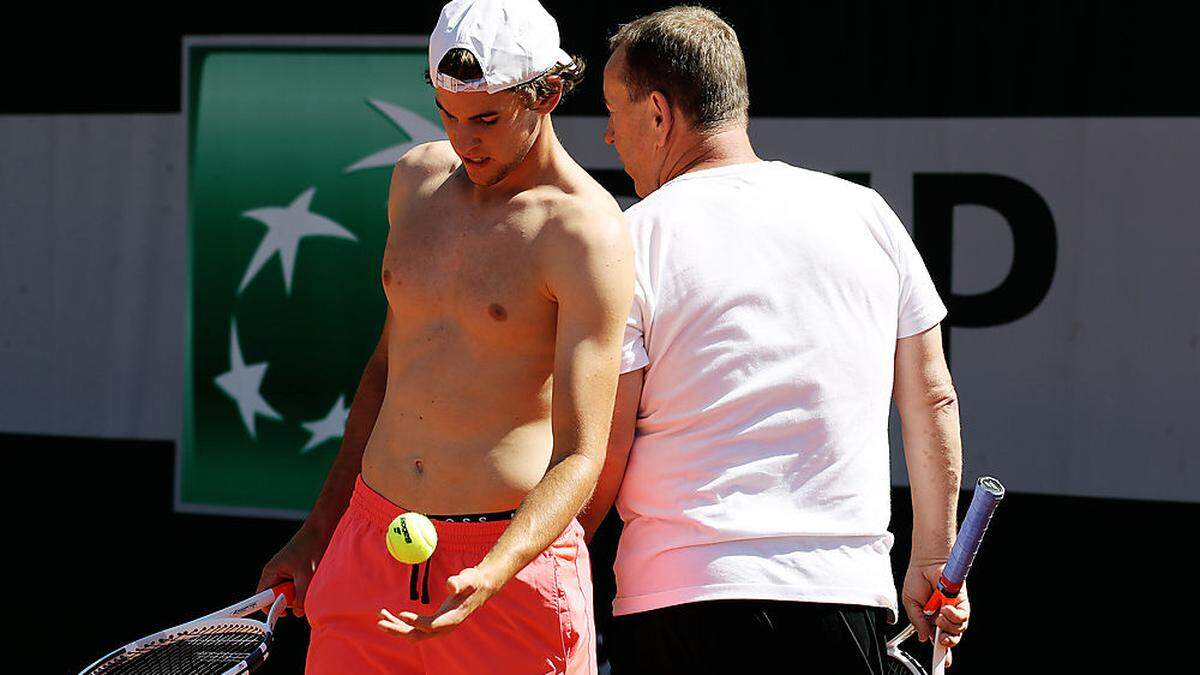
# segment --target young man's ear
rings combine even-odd
[[[547,75],[546,82],[553,88],[553,93],[542,98],[534,103],[532,109],[539,114],[549,114],[556,108],[562,97],[563,91],[563,82],[561,77],[554,75]]]

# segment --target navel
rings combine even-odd
[[[414,460],[414,471],[417,476],[424,474],[424,467],[423,460],[419,459]]]
[[[489,306],[488,311],[489,315],[496,321],[505,321],[507,318],[507,312],[503,306],[496,303],[494,303]]]

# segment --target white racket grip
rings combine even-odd
[[[944,675],[945,671],[945,662],[949,649],[941,644],[942,632],[940,628],[935,629],[933,656],[932,671],[932,675]]]
[[[270,608],[267,614],[267,623],[268,629],[273,631],[276,621],[288,608],[289,600],[285,594],[280,593],[275,599]]]
[[[290,582],[285,582],[274,587],[268,588],[245,600],[202,617],[195,621],[201,621],[216,618],[241,618],[259,611],[264,611],[276,604],[277,596],[285,598],[282,608],[286,609],[291,603],[294,596],[294,585]]]
[[[249,598],[238,603],[201,617],[198,621],[223,617],[240,618],[270,607],[275,600],[277,594],[274,589],[268,588]]]

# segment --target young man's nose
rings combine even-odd
[[[454,138],[454,146],[463,154],[468,154],[479,147],[482,141],[480,137],[471,131],[460,131]]]

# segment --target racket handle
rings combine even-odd
[[[955,597],[966,579],[995,510],[1005,493],[1003,485],[996,478],[985,476],[978,479],[973,493],[972,500],[946,564],[943,569],[938,586],[943,595],[949,598]]]
[[[933,593],[923,607],[924,616],[931,617],[935,616],[942,607],[948,605],[956,605],[958,601],[957,595],[953,596],[948,596],[944,594],[939,581],[939,586]]]
[[[276,585],[271,588],[275,596],[283,595],[286,598],[285,603],[288,608],[294,606],[295,596],[295,584],[291,581],[287,581]]]

